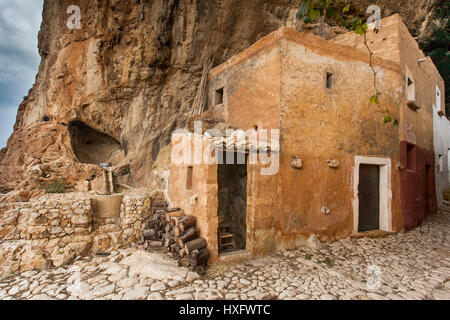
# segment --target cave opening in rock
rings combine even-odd
[[[114,165],[124,158],[124,153],[120,144],[120,143],[110,136],[97,130],[92,128],[81,121],[76,120],[69,123],[69,130],[73,149],[76,156],[80,162],[92,164],[110,163]]]

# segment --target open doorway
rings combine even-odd
[[[223,152],[225,164],[218,164],[218,215],[219,219],[218,226],[218,248],[220,253],[242,250],[246,250],[246,236],[247,228],[246,224],[247,194],[247,159],[245,153],[233,152]]]

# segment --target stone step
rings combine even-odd
[[[357,239],[364,238],[384,238],[388,236],[396,234],[396,232],[392,232],[380,230],[375,230],[371,231],[368,231],[356,233],[351,234],[350,237],[353,238]]]
[[[441,211],[448,213],[450,213],[450,208],[449,208],[442,206],[438,209]]]

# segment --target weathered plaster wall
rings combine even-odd
[[[375,55],[395,62],[399,64],[402,76],[402,82],[397,88],[402,95],[402,99],[399,104],[400,108],[400,130],[401,152],[406,153],[406,143],[415,144],[418,149],[416,161],[417,171],[402,170],[401,189],[403,213],[406,228],[412,228],[422,221],[425,214],[425,199],[431,197],[433,203],[428,208],[436,208],[436,194],[425,195],[425,174],[425,166],[433,162],[431,156],[434,152],[435,142],[433,135],[433,105],[438,105],[436,98],[436,86],[441,90],[440,103],[442,111],[445,111],[445,90],[444,83],[438,71],[430,58],[425,56],[415,40],[411,35],[400,16],[397,14],[382,20],[382,28],[378,33],[368,32],[367,37],[369,46]],[[349,45],[358,49],[362,52],[367,52],[362,37],[354,33],[349,33],[332,40],[335,42]],[[415,89],[415,104],[421,108],[413,111],[407,104],[407,75],[413,80]],[[406,161],[406,154],[401,153],[402,163]]]
[[[404,100],[401,104],[401,113],[400,140],[415,144],[427,150],[433,150],[433,138],[430,129],[433,125],[432,106],[435,102],[435,88],[437,85],[444,94],[444,82],[430,58],[426,57],[415,40],[409,32],[400,15],[395,14],[382,20],[382,29],[377,33],[370,31],[367,34],[367,39],[370,49],[374,52],[376,57],[380,57],[398,63],[400,66],[403,77],[403,84],[396,89],[402,92]],[[361,36],[351,32],[336,38],[331,41],[333,42],[353,47],[363,52],[367,53],[367,49]],[[416,104],[421,107],[418,111],[411,110],[406,104],[406,76],[409,75],[414,79]],[[442,106],[445,106],[443,93],[442,95]],[[425,61],[419,62],[424,57]]]
[[[247,250],[257,256],[282,249],[284,246],[280,239],[284,232],[284,226],[280,223],[282,220],[282,213],[281,209],[283,205],[281,198],[282,183],[280,174],[270,175],[261,175],[261,169],[268,166],[266,166],[260,163],[248,166],[248,175],[247,188],[248,192],[247,205]]]
[[[280,39],[271,34],[257,42],[257,44],[242,52],[225,63],[210,71],[210,80],[208,99],[209,108],[213,110],[215,116],[224,121],[245,130],[252,128],[256,125],[260,128],[270,128],[275,129],[279,127],[280,100],[281,70]],[[220,106],[215,105],[216,90],[224,87],[224,103]]]
[[[415,100],[420,109],[416,111],[412,110],[404,103],[402,104],[401,137],[401,158],[406,160],[406,142],[417,145],[415,173],[408,170],[402,170],[402,181],[401,186],[404,223],[407,230],[415,227],[423,221],[425,215],[436,212],[437,206],[437,201],[434,181],[435,167],[434,152],[433,107],[436,103],[436,85],[444,94],[445,88],[444,83],[432,60],[424,55],[402,21],[398,18],[400,41],[400,64],[404,78],[403,90],[406,103],[407,76],[412,77],[415,85]],[[445,105],[444,95],[441,95],[441,106]]]
[[[435,160],[436,164],[435,169],[436,193],[437,199],[437,204],[439,207],[442,203],[443,197],[442,193],[448,188],[450,187],[450,174],[449,161],[450,139],[450,121],[444,116],[439,116],[438,111],[442,111],[433,106],[434,132],[434,140]],[[440,161],[439,156],[443,156]]]
[[[374,93],[372,73],[368,64],[368,54],[314,37],[293,33],[287,38],[283,54],[282,87],[281,151],[282,213],[284,230],[282,239],[284,243],[302,236],[306,238],[313,233],[318,235],[322,240],[330,240],[347,236],[353,231],[353,174],[356,155],[387,158],[392,160],[393,168],[398,161],[398,128],[382,123],[382,116],[376,105],[370,104],[369,99]],[[374,62],[384,70],[378,76],[378,84],[383,92],[382,103],[384,108],[390,109],[393,116],[398,117],[398,107],[402,97],[396,89],[401,85],[401,77],[398,66],[393,63],[379,59]],[[399,201],[399,174],[392,168],[392,226],[395,231],[402,228]],[[297,156],[303,160],[303,170],[295,170],[289,166],[292,156]],[[333,89],[326,88],[326,72],[333,74]],[[328,167],[327,160],[337,160],[341,165],[336,169]],[[328,208],[331,212],[326,215],[321,212],[322,207]]]
[[[401,23],[401,17],[397,14],[392,15],[392,16],[382,19],[381,25],[382,27],[378,33],[370,31],[366,34],[369,46],[372,52],[378,57],[398,63],[400,63],[400,49],[399,42],[400,44],[399,23]],[[349,32],[330,40],[331,42],[355,48],[366,53],[368,52],[363,40],[363,37],[353,32]]]
[[[436,202],[436,198],[434,178],[434,152],[416,146],[414,154],[415,159],[414,161],[415,165],[413,170],[407,169],[407,143],[403,140],[400,144],[400,158],[403,165],[401,172],[401,189],[402,209],[404,225],[405,230],[409,230],[419,225],[423,220],[427,214],[436,212],[437,207]]]
[[[202,144],[203,150],[210,150],[211,143],[199,136],[189,135],[179,135],[175,134],[172,139],[172,161],[169,180],[169,196],[172,207],[182,207],[187,215],[193,215],[197,217],[197,226],[200,232],[200,236],[207,240],[210,257],[209,261],[214,263],[218,258],[218,240],[217,236],[218,220],[218,165],[214,163],[210,164],[177,163],[173,160],[180,155],[181,146],[185,143],[185,150],[190,147],[193,155],[194,143]],[[280,208],[281,203],[277,201],[281,186],[278,175],[260,176],[261,168],[268,165],[247,163],[247,228],[246,251],[259,255],[282,248],[279,238],[282,227],[279,223]],[[192,175],[192,188],[187,188],[187,175],[189,166],[193,166]],[[204,156],[206,160],[213,160],[215,153],[209,153],[212,157]]]
[[[433,123],[432,106],[437,103],[435,94],[437,85],[444,94],[445,90],[444,83],[438,71],[430,58],[425,56],[414,39],[409,33],[405,25],[399,17],[400,49],[401,55],[400,65],[402,69],[402,73],[405,75],[403,88],[406,92],[406,76],[409,75],[413,77],[415,88],[415,98],[418,104],[421,108],[417,111],[411,110],[406,103],[402,104],[402,134],[401,139],[415,144],[420,147],[429,151],[433,151],[434,147],[433,136]],[[443,95],[441,105],[444,106],[445,104]],[[419,62],[419,59],[427,59],[423,62]]]
[[[183,209],[187,215],[193,215],[197,217],[197,226],[200,231],[200,236],[206,239],[210,253],[210,261],[215,261],[218,257],[218,243],[217,239],[218,217],[217,213],[218,203],[217,164],[211,164],[201,163],[201,159],[194,165],[193,156],[189,157],[187,162],[177,163],[174,159],[180,159],[188,149],[194,155],[194,143],[198,144],[204,150],[208,150],[211,144],[203,140],[201,136],[193,135],[182,135],[174,134],[172,138],[172,157],[169,181],[169,196],[170,202],[173,207],[179,207]],[[188,188],[187,183],[188,167],[192,166],[192,187]],[[215,155],[210,153],[210,156],[205,156],[205,159],[210,159]]]
[[[396,62],[400,65],[401,71],[404,78],[402,85],[398,87],[404,96],[404,101],[401,105],[401,134],[400,139],[417,145],[422,148],[429,150],[433,150],[433,139],[430,130],[432,126],[432,105],[435,104],[435,86],[439,87],[442,93],[444,93],[444,83],[436,68],[430,58],[426,57],[415,40],[411,35],[399,15],[397,14],[382,20],[382,29],[377,33],[370,31],[367,34],[368,45],[375,54],[375,56]],[[341,44],[353,47],[367,53],[367,50],[363,41],[363,37],[351,32],[333,39],[332,41]],[[417,105],[422,108],[417,111],[411,110],[406,104],[406,78],[407,74],[413,78],[415,86]],[[444,94],[442,94],[442,106],[444,106]],[[425,61],[419,62],[424,57]]]

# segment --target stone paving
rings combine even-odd
[[[79,258],[72,265],[44,271],[31,271],[0,279],[0,299],[8,300],[15,299],[81,299],[85,300],[100,299],[125,300],[145,299],[149,300],[172,299],[186,300],[221,299],[231,300],[244,299],[292,299],[299,300],[320,299],[324,300],[343,299],[450,299],[450,248],[449,237],[450,213],[440,213],[430,217],[419,227],[409,232],[396,234],[380,239],[367,238],[342,240],[329,244],[312,245],[307,248],[279,253],[260,259],[231,264],[219,264],[209,269],[206,275],[202,277],[183,268],[174,268],[175,262],[168,262],[168,256],[161,252],[150,253],[134,248],[113,251],[109,256],[94,256]],[[156,262],[148,264],[150,260]]]

